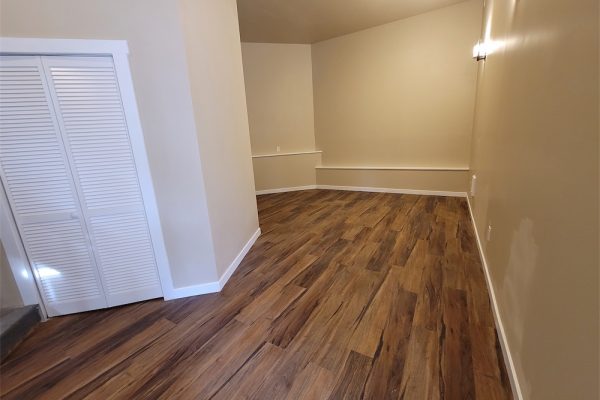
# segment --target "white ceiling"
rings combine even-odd
[[[241,38],[243,42],[290,43],[313,43],[419,14],[461,2],[465,0],[237,0],[240,25]]]

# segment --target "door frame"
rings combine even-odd
[[[11,269],[23,305],[39,305],[40,314],[45,321],[49,317],[36,283],[31,265],[23,245],[16,223],[13,216],[3,183],[0,180],[0,240],[4,248],[10,269]]]
[[[127,40],[52,39],[44,38],[22,38],[0,37],[0,55],[71,56],[108,56],[112,57],[117,78],[134,158],[158,270],[159,277],[164,298],[173,298],[174,289],[153,185],[135,94],[128,57],[129,53]],[[0,196],[0,205],[3,210],[0,214],[2,225],[8,227],[0,230],[0,238],[4,244],[11,269],[24,302],[28,304],[40,304],[43,316],[47,317],[34,279],[33,270],[24,250],[23,244],[7,201],[3,186]]]

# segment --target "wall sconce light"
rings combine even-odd
[[[487,42],[483,42],[479,41],[473,48],[473,58],[477,61],[485,60],[487,56],[488,51],[488,47],[486,43]]]

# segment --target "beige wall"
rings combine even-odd
[[[10,308],[23,306],[23,302],[17,286],[12,272],[2,243],[0,241],[0,308]]]
[[[258,228],[258,220],[253,176],[241,50],[236,4],[235,0],[181,0],[181,13],[184,29],[191,88],[206,190],[218,272],[221,276]]]
[[[281,153],[315,150],[313,99],[311,45],[290,44],[242,43],[243,64],[252,151],[254,155],[276,153],[279,145]]]
[[[473,0],[384,25],[314,44],[312,48],[315,106],[316,144],[323,152],[323,165],[372,166],[467,167],[469,159],[476,76],[476,66],[471,59],[471,50],[479,35],[481,19],[481,1]]]
[[[252,152],[255,155],[273,154],[278,152],[285,153],[315,150],[311,45],[296,44],[242,43],[243,66],[244,72]],[[275,158],[255,158],[253,162],[256,190],[262,190],[296,187],[316,184],[314,167],[320,163],[320,155],[311,154],[307,155],[280,156]]]
[[[477,66],[470,59],[472,45],[479,36],[481,16],[480,0],[472,0],[460,4],[308,46],[283,44],[248,43],[242,44],[251,140],[253,155],[275,153],[278,145],[282,153],[315,149],[323,149],[322,161],[324,165],[369,167],[374,166],[468,167],[469,163]],[[254,159],[254,168],[257,190],[302,186],[315,184],[463,192],[468,188],[467,172],[343,170],[322,170],[312,171],[314,156],[292,156],[275,159]]]
[[[25,37],[109,39],[128,40],[132,73],[159,209],[174,285],[179,287],[213,281],[218,278],[216,268],[194,116],[179,9],[177,0],[133,0],[129,1],[109,0],[79,1],[75,0],[0,0],[0,36]]]
[[[572,1],[548,0],[516,1],[487,0],[483,35],[498,44],[499,48],[480,65],[472,167],[478,178],[478,191],[474,200],[474,212],[480,237],[484,238],[487,226],[492,225],[491,241],[484,244],[492,280],[524,398],[540,400],[579,399],[598,399],[599,370],[598,365],[598,283],[599,125],[598,2],[594,0]]]
[[[314,186],[316,183],[316,173],[315,166],[321,164],[321,154],[318,153],[276,157],[254,158],[253,163],[256,186],[256,191],[270,190],[284,188],[295,188],[307,186]]]
[[[452,194],[461,194],[466,192],[469,182],[469,175],[468,171],[416,171],[394,170],[356,170],[334,169],[317,169],[317,185],[340,186],[348,186],[372,188],[401,189],[428,191],[457,192]]]

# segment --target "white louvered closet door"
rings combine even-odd
[[[111,57],[42,57],[44,68],[69,159],[76,186],[80,197],[84,216],[109,307],[163,296],[145,209],[121,98],[116,72]]]
[[[116,73],[111,57],[5,56],[0,59],[0,175],[49,315],[59,315],[119,305],[163,296],[157,265]]]
[[[40,57],[0,57],[0,175],[44,302],[50,316],[106,307],[107,303],[98,273],[74,183],[49,94]]]

